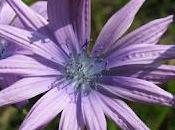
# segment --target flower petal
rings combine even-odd
[[[34,11],[38,13],[46,19],[48,19],[47,12],[47,1],[39,1],[37,2],[36,2],[30,6]],[[20,18],[16,16],[15,17],[12,22],[11,20],[10,22],[12,23],[10,25],[17,27],[23,28],[24,30],[25,26],[25,23],[23,26],[23,23],[22,23]],[[5,14],[9,11],[7,11],[3,13],[5,13]],[[11,10],[12,10],[12,9],[10,6]],[[13,12],[15,13],[14,10]]]
[[[91,0],[72,0],[72,2],[70,2],[71,8],[70,7],[71,20],[73,24],[73,28],[74,27],[80,43],[82,47],[85,43],[86,45],[90,40],[91,24]],[[75,21],[77,22],[74,22]]]
[[[47,12],[47,1],[39,1],[35,2],[35,3],[31,5],[31,8],[41,15],[46,19],[48,19]]]
[[[133,77],[141,79],[145,79],[145,80],[153,82],[157,84],[163,83],[171,79],[174,79],[175,77],[175,66],[171,65],[164,65],[160,64],[146,65],[143,64],[139,65],[131,65],[118,67],[111,69],[108,71],[104,73],[104,75],[109,76],[120,76]]]
[[[51,29],[54,31],[55,36],[59,43],[60,44],[63,46],[64,45],[66,49],[66,46],[68,46],[69,51],[72,53],[76,52],[75,51],[79,52],[80,50],[79,42],[78,41],[77,36],[74,31],[73,29],[73,25],[70,18],[71,18],[70,15],[69,9],[70,5],[70,0],[49,0],[48,3],[48,15]]]
[[[153,65],[155,66],[150,66],[143,68],[145,69],[140,70],[132,75],[132,77],[135,77],[140,79],[144,79],[150,81],[151,81],[158,84],[163,83],[171,79],[174,79],[175,77],[175,66],[169,65]]]
[[[21,78],[21,77],[17,75],[7,74],[2,74],[1,72],[0,77],[0,88],[3,89],[6,87],[11,85],[15,82]]]
[[[19,18],[19,16],[18,18],[15,12],[9,5],[5,0],[2,1],[0,3],[1,8],[0,13],[0,22],[1,24],[5,24],[9,25],[7,24],[20,28],[25,28],[23,24]],[[10,55],[15,53],[17,51],[18,53],[30,55],[32,54],[31,52],[23,49],[18,46],[17,47],[14,43],[8,42],[7,43],[7,48],[6,52],[9,57]],[[41,14],[43,17],[47,18],[47,2],[45,1],[42,1],[34,3],[31,7],[32,8],[37,12]],[[2,39],[0,39],[0,40],[4,40]],[[6,58],[6,55],[5,56]]]
[[[53,76],[57,76],[61,74],[59,71],[48,67],[38,62],[34,59],[23,55],[15,55],[13,56],[12,56],[8,58],[1,60],[0,61],[0,73],[11,74],[21,74],[27,76],[47,76],[45,75],[50,76],[48,75]]]
[[[58,42],[61,47],[63,47],[64,51],[65,49],[67,53],[68,52],[69,55],[76,54],[80,52],[79,41],[78,43],[77,37],[74,32],[73,29],[72,25],[68,24],[70,25],[67,25],[58,29],[55,32],[54,30],[55,34],[55,38],[56,37]]]
[[[6,105],[20,102],[25,100],[36,96],[42,93],[47,91],[52,88],[52,83],[54,83],[56,79],[57,78],[51,77],[35,77],[33,78],[24,78],[18,81],[12,85],[5,89],[1,91],[0,92],[0,106],[2,106]]]
[[[20,79],[20,77],[16,75],[8,74],[0,74],[0,89],[6,89],[4,88],[8,87],[14,83],[18,80]],[[24,101],[23,101],[16,104],[16,106],[20,109],[22,109],[28,102],[28,100]]]
[[[154,84],[150,82],[143,80],[129,77],[115,76],[111,76],[107,77],[103,77],[105,78],[101,81],[100,85],[109,92],[116,95],[129,100],[133,101],[144,102],[154,104],[159,104],[169,106],[174,106],[174,96],[168,92],[160,88]]]
[[[63,63],[67,57],[63,51],[57,45],[51,41],[48,37],[36,32],[30,31],[25,30],[16,28],[11,26],[5,25],[0,25],[0,36],[8,40],[29,50],[51,61],[58,63],[63,64]]]
[[[37,30],[36,31],[42,28],[42,32],[49,31],[45,28],[44,28],[48,23],[46,19],[44,19],[41,15],[37,13],[29,7],[26,5],[20,0],[6,0],[8,3],[14,10],[22,21],[26,27],[28,27],[33,30]]]
[[[111,119],[123,130],[149,130],[149,129],[139,118],[126,103],[121,100],[116,98],[114,99],[112,99],[99,93],[98,92],[99,100],[97,100],[101,103],[101,107],[106,115]]]
[[[175,46],[173,45],[155,45],[142,44],[138,45],[134,45],[126,48],[124,48],[112,54],[108,57],[106,59],[107,61],[111,61],[109,62],[108,63],[107,68],[119,67],[120,66],[126,65],[141,64],[154,64],[159,62],[163,60],[169,60],[175,58]]]
[[[59,125],[59,130],[81,130],[83,129],[78,119],[78,117],[79,119],[81,115],[82,116],[80,111],[78,111],[79,109],[77,108],[77,104],[73,102],[74,103],[69,103],[64,109],[61,115],[61,117]]]
[[[0,24],[10,24],[13,19],[14,19],[16,14],[15,13],[11,7],[8,5],[10,4],[8,4],[3,0],[1,0],[0,3]],[[8,16],[7,14],[8,11]]]
[[[60,90],[56,87],[55,87],[44,95],[32,108],[25,119],[20,128],[20,130],[34,130],[41,127],[49,122],[59,114],[69,102],[69,99],[67,95],[64,91]]]
[[[92,91],[87,97],[83,97],[82,100],[82,108],[84,120],[84,122],[88,130],[105,130],[107,129],[105,116],[100,105],[96,99],[96,98],[93,93]]]
[[[98,38],[97,39],[96,43],[93,49],[93,53],[96,55],[100,55],[103,51],[109,47],[115,42],[125,33],[132,23],[136,14],[144,2],[146,0],[131,0],[130,2],[115,14],[111,17],[102,30]]]
[[[139,28],[125,36],[115,43],[113,47],[116,51],[116,48],[127,47],[131,45],[138,44],[156,44],[160,39],[160,38],[165,32],[169,26],[173,21],[173,15],[170,15],[170,16],[163,18],[155,20]]]

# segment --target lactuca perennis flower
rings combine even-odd
[[[17,15],[13,9],[7,4],[5,0],[0,0],[0,23],[2,24],[11,25],[20,28],[24,28],[23,24],[17,16]],[[9,42],[2,38],[0,38],[0,59],[4,59],[15,54],[32,54],[32,53],[24,49],[19,46],[14,44],[13,42]],[[9,74],[0,74],[0,88],[2,89],[6,87],[7,87],[15,82],[20,79],[20,76],[13,74],[15,75]],[[39,13],[44,17],[47,18],[47,2],[45,1],[41,1],[43,2],[37,2],[30,7]],[[18,103],[19,108],[20,107],[24,106],[25,102],[20,102],[22,103]],[[26,27],[25,29],[27,29]]]
[[[23,23],[21,21],[18,17],[14,10],[8,5],[10,4],[7,4],[5,0],[0,0],[0,24],[10,25],[20,28],[24,28],[24,27]],[[14,44],[14,43],[6,41],[5,39],[1,38],[0,41],[0,59],[3,59],[8,57],[14,54],[19,53],[24,53],[22,54],[26,53],[27,54],[27,52],[25,52],[23,48],[21,48],[17,45]],[[41,1],[43,2],[37,2],[30,7],[39,13],[44,17],[47,19],[47,2],[45,1]],[[25,28],[25,29],[29,29],[27,28]]]
[[[31,31],[4,25],[0,25],[0,36],[21,46],[35,53],[34,57],[22,55],[14,55],[6,59],[0,61],[0,73],[9,73],[18,74],[25,77],[0,92],[0,106],[14,103],[34,97],[44,92],[44,94],[31,109],[21,126],[19,130],[34,130],[47,124],[62,111],[59,128],[61,130],[80,130],[84,128],[91,130],[106,130],[106,122],[105,115],[110,118],[124,130],[149,130],[149,128],[145,125],[122,99],[126,99],[132,101],[149,103],[154,104],[159,104],[167,106],[174,106],[174,96],[155,85],[175,77],[175,67],[161,64],[161,61],[175,58],[175,50],[174,45],[156,45],[160,38],[173,20],[173,16],[170,16],[155,20],[124,36],[123,35],[127,30],[133,21],[136,14],[144,2],[144,0],[132,0],[125,6],[110,18],[101,32],[91,53],[88,52],[87,47],[90,40],[90,0],[48,0],[48,21],[40,15],[29,8],[19,0],[6,0],[17,13],[25,25]]]

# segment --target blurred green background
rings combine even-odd
[[[128,102],[128,103],[131,107],[137,114],[151,129],[152,130],[175,130],[175,109],[166,107],[150,105],[146,104],[132,103]],[[175,13],[175,0],[147,0],[144,5],[139,12],[132,26],[129,31],[130,31],[154,19],[167,16],[167,15]],[[102,27],[109,17],[129,1],[127,0],[92,0],[92,41],[96,41],[95,40]],[[17,130],[24,118],[26,114],[31,107],[34,103],[35,102],[31,102],[27,107],[22,110],[17,109],[15,106],[11,106],[2,108],[0,108],[0,130]],[[162,38],[161,43],[164,44],[175,44],[175,27],[173,24]],[[170,81],[160,86],[166,90],[175,94],[175,81]],[[57,130],[59,122],[59,118],[57,118],[52,121],[45,130]],[[108,130],[119,130],[115,124],[111,121],[108,121]],[[32,4],[32,3],[37,0],[24,0],[28,5]],[[170,64],[174,64],[174,60],[168,63]]]

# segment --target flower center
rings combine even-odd
[[[0,40],[0,59],[1,59],[5,58],[6,54],[7,42],[5,40],[1,39]]]
[[[86,92],[88,92],[92,89],[94,89],[96,88],[96,84],[95,84],[98,79],[102,76],[102,72],[105,68],[105,63],[102,59],[98,58],[94,58],[92,57],[84,51],[80,54],[75,55],[77,56],[72,56],[69,61],[65,67],[65,75],[67,79],[73,81],[75,84],[75,90]]]

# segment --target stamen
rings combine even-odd
[[[91,91],[92,89],[96,89],[96,83],[99,78],[101,78],[102,74],[102,72],[105,68],[106,63],[101,59],[99,58],[94,58],[89,55],[88,55],[86,51],[82,51],[81,54],[77,54],[77,55],[71,57],[69,61],[65,67],[65,75],[66,79],[71,81],[75,83],[75,87],[74,91],[76,94],[77,90],[79,92],[81,91],[85,95]]]
[[[87,49],[88,43],[89,45],[89,42],[86,38],[85,42],[82,47],[83,49]]]

